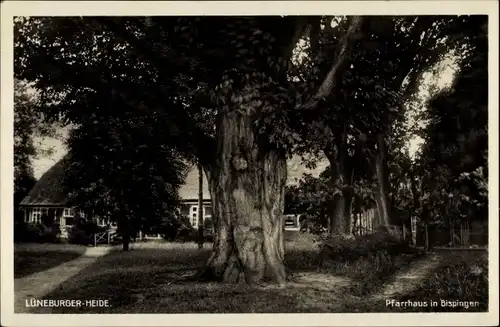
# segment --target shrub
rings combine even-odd
[[[59,224],[54,223],[49,227],[41,224],[40,240],[44,243],[60,243],[61,230],[60,229]]]
[[[355,237],[349,234],[342,234],[330,235],[324,238],[320,244],[321,249],[319,265],[321,265],[327,257],[335,261],[354,261],[360,258],[369,256],[378,252],[385,252],[391,255],[402,253],[411,253],[415,251],[403,238],[398,232],[390,228],[383,227],[371,234]]]
[[[38,242],[39,236],[38,238],[39,231],[40,231],[38,227],[26,223],[21,221],[16,221],[14,225],[14,241],[17,242]]]
[[[25,240],[24,240],[27,230],[27,225],[25,222],[16,220],[14,223],[14,242],[17,243],[21,242],[25,242]]]
[[[377,289],[389,279],[398,270],[423,254],[413,248],[397,233],[390,229],[382,228],[372,234],[355,237],[351,235],[343,234],[332,235],[324,238],[319,242],[320,246],[320,252],[317,263],[319,268],[323,268],[327,259],[330,259],[331,263],[327,268],[334,274],[348,276],[355,281],[350,287],[349,292],[360,295],[365,295]]]
[[[92,236],[87,234],[85,231],[75,226],[74,226],[69,230],[68,235],[68,243],[74,244],[85,245],[89,245],[93,243]]]
[[[180,232],[179,233],[173,241],[186,242],[196,242],[198,238],[198,230],[193,228],[188,229],[187,227],[186,229],[184,229]]]
[[[16,222],[14,226],[14,241],[17,242],[49,243],[60,243],[60,238],[61,232],[58,224],[53,224],[49,227],[42,224],[28,224],[24,222]]]
[[[193,234],[195,231],[190,224],[189,219],[185,216],[179,215],[175,215],[165,220],[163,224],[157,228],[154,232],[162,235],[165,240],[170,241],[181,241],[185,242],[194,240],[197,238],[193,238]]]
[[[102,227],[98,225],[94,222],[85,220],[81,218],[75,221],[75,225],[69,230],[68,235],[68,242],[72,244],[89,245],[94,243],[94,234],[106,231],[107,229],[106,227]]]

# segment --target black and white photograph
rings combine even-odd
[[[324,1],[288,1],[60,2],[2,2],[1,204],[2,326],[132,326],[366,325],[498,325],[498,31],[498,3],[494,1]]]

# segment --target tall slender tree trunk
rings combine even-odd
[[[390,212],[391,210],[389,195],[390,189],[387,158],[388,156],[388,152],[386,143],[383,132],[377,135],[377,140],[378,152],[375,161],[375,171],[377,178],[377,189],[375,193],[375,200],[377,205],[377,209],[379,221],[379,224],[383,226],[388,226],[392,224]]]
[[[123,251],[129,251],[130,237],[130,222],[128,216],[127,210],[125,204],[123,200],[123,192],[122,190],[120,194],[122,199],[120,205],[120,206],[116,212],[118,216],[117,223],[118,221],[118,228],[122,237],[122,247]]]
[[[353,195],[349,185],[345,185],[341,187],[342,193],[334,196],[335,197],[328,202],[328,211],[330,216],[329,225],[329,234],[344,233],[351,233],[352,223],[352,209]],[[349,182],[343,174],[332,179],[330,186],[333,187],[339,187],[339,183]]]
[[[258,99],[234,105],[236,109],[223,113],[219,118],[217,129],[217,160],[209,169],[209,183],[211,191],[216,230],[213,252],[207,267],[199,277],[212,279],[233,283],[237,282],[256,283],[263,281],[272,281],[278,283],[284,283],[286,279],[286,270],[284,264],[284,247],[283,243],[284,221],[284,191],[287,175],[286,158],[284,154],[274,149],[264,140],[258,139],[254,129],[254,121],[262,103]],[[244,98],[256,99],[247,94],[240,94]],[[250,88],[245,91],[255,92]]]
[[[353,193],[350,189],[350,187],[344,191],[345,206],[344,219],[345,229],[345,233],[351,234],[352,232],[354,222],[353,221],[352,208],[353,210]]]
[[[352,167],[348,167],[349,163],[347,149],[347,133],[342,133],[336,146],[337,152],[333,151],[332,147],[326,148],[324,152],[330,164],[330,187],[333,189],[338,189],[342,192],[334,196],[328,203],[328,209],[330,217],[329,224],[329,231],[330,235],[339,233],[344,234],[350,234],[351,232],[350,228],[352,224],[351,220],[352,198],[353,194],[351,189],[352,185]]]
[[[199,182],[198,203],[198,248],[201,249],[203,248],[204,238],[203,232],[204,230],[204,220],[203,222],[204,213],[203,184],[203,169],[201,165],[202,164],[198,164]]]
[[[122,209],[119,214],[120,214],[120,227],[122,239],[122,247],[123,251],[129,251],[130,237],[130,228],[128,218],[125,213]]]

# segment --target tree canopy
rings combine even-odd
[[[48,123],[44,120],[43,113],[38,110],[39,102],[35,94],[29,92],[29,87],[21,80],[15,79],[14,82],[14,204],[17,205],[29,192],[36,182],[35,174],[33,164],[33,160],[38,158],[41,155],[50,155],[52,149],[40,147],[36,138],[55,136],[56,127]]]
[[[422,194],[426,197],[423,205],[431,220],[440,220],[440,217],[447,217],[457,221],[464,220],[483,220],[487,218],[488,188],[487,184],[488,174],[488,57],[487,26],[484,22],[476,25],[473,31],[476,36],[473,40],[471,49],[463,57],[456,77],[451,87],[435,95],[429,102],[429,110],[425,112],[423,117],[428,123],[426,127],[422,129],[421,134],[425,141],[420,154],[419,166],[422,178]]]

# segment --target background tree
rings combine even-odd
[[[410,212],[417,212],[413,207],[412,183],[416,171],[409,156],[407,149],[413,127],[407,120],[408,110],[415,110],[408,105],[415,99],[425,73],[450,54],[458,58],[464,57],[473,46],[476,31],[473,25],[486,22],[484,16],[452,16],[412,17],[380,17],[371,21],[373,30],[370,41],[363,42],[351,58],[351,66],[346,72],[339,88],[333,95],[330,104],[329,118],[324,120],[324,125],[313,125],[314,131],[306,130],[309,138],[304,151],[318,151],[322,148],[331,164],[326,175],[330,176],[329,185],[335,195],[327,201],[330,218],[330,232],[348,233],[352,224],[352,214],[358,198],[365,209],[370,208],[371,199],[376,201],[381,225],[393,224],[409,228]],[[308,54],[317,60],[307,60],[300,68],[299,78],[316,81],[315,72],[321,71],[322,59],[334,46],[341,33],[343,18],[338,17],[333,20],[337,25],[328,29],[324,23],[319,38],[312,42]],[[317,195],[316,205],[324,205],[322,196]],[[316,221],[324,221],[318,209]],[[306,185],[300,184],[299,189],[308,193]],[[467,33],[459,32],[467,25]],[[316,186],[319,180],[311,184]]]
[[[300,225],[302,230],[306,230],[315,234],[319,234],[327,230],[329,226],[330,216],[328,204],[335,195],[332,188],[328,184],[328,177],[324,172],[316,178],[309,174],[302,177],[298,184],[294,185],[290,185],[286,187],[285,198],[285,214],[291,214],[300,215]]]
[[[36,159],[41,153],[50,155],[50,148],[43,148],[38,145],[36,141],[36,137],[55,136],[55,126],[46,123],[41,113],[37,110],[38,102],[35,94],[30,93],[27,85],[16,78],[14,81],[14,199],[15,215],[16,221],[24,221],[23,213],[19,210],[17,206],[28,193],[36,182],[33,165],[33,159]]]
[[[36,149],[33,140],[33,136],[37,123],[34,105],[35,107],[34,99],[27,94],[26,87],[17,80],[15,80],[14,89],[14,204],[17,205],[27,194],[36,182],[32,165],[31,159],[36,153]]]
[[[425,141],[418,158],[419,177],[418,198],[424,221],[451,225],[469,221],[484,221],[488,216],[487,210],[488,142],[488,68],[487,24],[486,20],[476,20],[476,24],[471,26],[470,34],[474,35],[467,50],[459,63],[459,70],[451,87],[435,95],[429,102],[428,109],[421,118],[428,123],[421,131],[421,135]]]
[[[367,168],[377,181],[374,193],[381,225],[402,224],[397,214],[391,218],[393,207],[391,200],[393,192],[390,177],[389,162],[395,162],[393,155],[398,156],[405,143],[397,141],[405,134],[404,127],[405,105],[415,93],[422,78],[422,74],[453,51],[463,52],[473,34],[459,32],[464,28],[472,25],[483,18],[464,16],[427,16],[409,17],[378,17],[370,20],[369,41],[360,43],[350,60],[351,65],[347,70],[339,88],[332,94],[328,118],[324,120],[326,131],[321,134],[325,141],[319,143],[313,140],[312,147],[320,145],[330,162],[331,187],[339,190],[331,203],[331,232],[349,232],[353,192],[353,184],[356,179],[356,173]],[[310,42],[311,56],[320,57],[325,56],[332,48],[345,25],[340,18],[334,28],[324,28],[320,38]],[[321,70],[322,60],[316,60],[305,66],[312,80],[317,80],[313,74]],[[358,164],[364,160],[368,160],[368,165]]]
[[[115,103],[122,109],[118,112],[114,108],[106,107],[95,108],[101,113],[98,120],[84,122],[73,130],[68,141],[70,165],[65,177],[65,184],[72,201],[87,212],[102,215],[111,214],[112,221],[118,222],[118,232],[123,238],[123,249],[127,251],[130,237],[138,232],[149,233],[165,223],[164,220],[174,220],[178,218],[176,214],[179,204],[178,190],[186,172],[186,167],[180,155],[168,145],[171,132],[164,126],[168,126],[159,115],[139,115],[135,112],[128,110],[125,104]],[[89,150],[89,144],[93,145]]]

